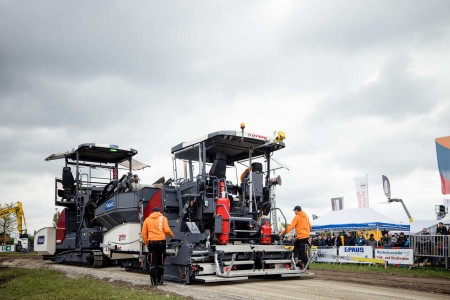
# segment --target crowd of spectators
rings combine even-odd
[[[407,236],[404,232],[395,233],[389,232],[384,232],[379,240],[375,239],[374,234],[362,231],[337,231],[331,232],[327,231],[313,234],[309,241],[311,246],[316,246],[321,248],[326,247],[331,247],[338,248],[341,246],[370,246],[374,248],[379,247],[393,247],[410,248],[414,249],[414,259],[416,264],[423,265],[430,263],[435,266],[443,265],[445,262],[443,254],[446,250],[446,244],[444,239],[439,237],[443,235],[450,235],[450,227],[447,229],[441,221],[432,236],[427,228],[423,228],[423,230],[414,237]],[[292,244],[296,237],[287,235],[284,239],[283,244]],[[430,238],[424,237],[430,235]]]
[[[370,234],[367,239],[363,231],[352,232],[348,230],[344,232],[333,232],[333,238],[331,233],[327,231],[319,234],[315,234],[310,237],[310,246],[327,247],[352,246],[370,246],[375,247],[379,246],[388,247],[410,247],[410,238],[402,232],[398,233],[394,233],[384,232],[381,238],[377,241],[374,236],[374,234]],[[450,235],[450,229],[447,229],[441,221],[436,230],[436,235]],[[291,243],[295,240],[295,236],[290,236],[288,235],[284,237],[284,243],[287,244]],[[427,228],[423,228],[419,235],[430,235]]]
[[[446,248],[446,243],[444,243],[445,239],[441,236],[450,235],[450,226],[448,230],[441,221],[437,226],[434,237],[433,235],[432,237],[427,228],[423,228],[423,230],[419,233],[414,245],[416,262],[420,265],[425,265],[429,262],[433,266],[445,265],[444,255]]]
[[[385,233],[381,239],[380,240],[380,246],[387,247],[408,247],[410,246],[410,242],[407,236],[402,232],[398,233],[400,234],[394,233],[396,234]]]
[[[370,234],[368,239],[366,238],[363,231],[359,231],[355,232],[355,237],[351,231],[345,231],[345,233],[341,236],[340,232],[334,232],[334,236],[332,238],[330,233],[326,232],[324,233],[313,235],[310,240],[311,246],[326,247],[353,246],[368,246],[375,247],[379,246],[390,247],[410,247],[410,242],[407,236],[403,232],[391,234],[386,232],[378,242],[375,238],[374,234]]]

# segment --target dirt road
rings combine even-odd
[[[217,299],[344,299],[381,299],[385,298],[392,299],[450,299],[450,293],[449,280],[444,279],[404,278],[380,276],[369,274],[341,273],[326,271],[317,271],[316,277],[308,279],[250,280],[252,281],[221,284],[209,284],[183,285],[169,282],[157,287],[159,293],[174,293],[195,299],[210,299],[213,297]],[[149,279],[148,275],[127,272],[119,267],[114,267],[98,269],[61,265],[46,261],[31,259],[7,259],[0,263],[6,267],[35,268],[48,268],[62,271],[71,277],[77,277],[90,276],[116,284],[132,286],[139,288],[149,287]]]

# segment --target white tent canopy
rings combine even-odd
[[[393,230],[410,231],[410,225],[402,224],[374,211],[370,208],[355,208],[353,209],[348,209],[344,210],[332,211],[317,219],[312,221],[312,230],[316,231],[325,230],[366,230],[370,229],[389,230]]]
[[[410,233],[412,234],[416,234],[422,231],[424,227],[425,228],[428,228],[427,229],[436,225],[441,221],[437,220],[414,220],[413,224],[412,222],[411,224],[411,228]],[[434,232],[430,232],[428,233],[434,234]]]

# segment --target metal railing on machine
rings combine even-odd
[[[418,263],[430,261],[432,265],[445,264],[445,268],[448,270],[449,266],[450,248],[450,239],[448,235],[413,235],[410,237],[411,241],[411,245],[414,251],[414,260]]]

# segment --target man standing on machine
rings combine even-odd
[[[297,267],[303,268],[307,264],[308,260],[306,253],[306,245],[310,236],[311,224],[308,217],[302,210],[300,206],[295,206],[294,211],[296,215],[288,227],[279,234],[280,236],[291,231],[291,230],[295,228],[296,234],[296,239],[294,243],[294,254],[296,261]]]
[[[162,215],[160,208],[155,207],[150,215],[145,220],[142,229],[142,235],[143,243],[148,246],[149,255],[148,259],[150,267],[149,269],[151,285],[163,284],[164,267],[164,263],[166,252],[166,234],[173,238],[174,236],[168,225],[168,219]]]

